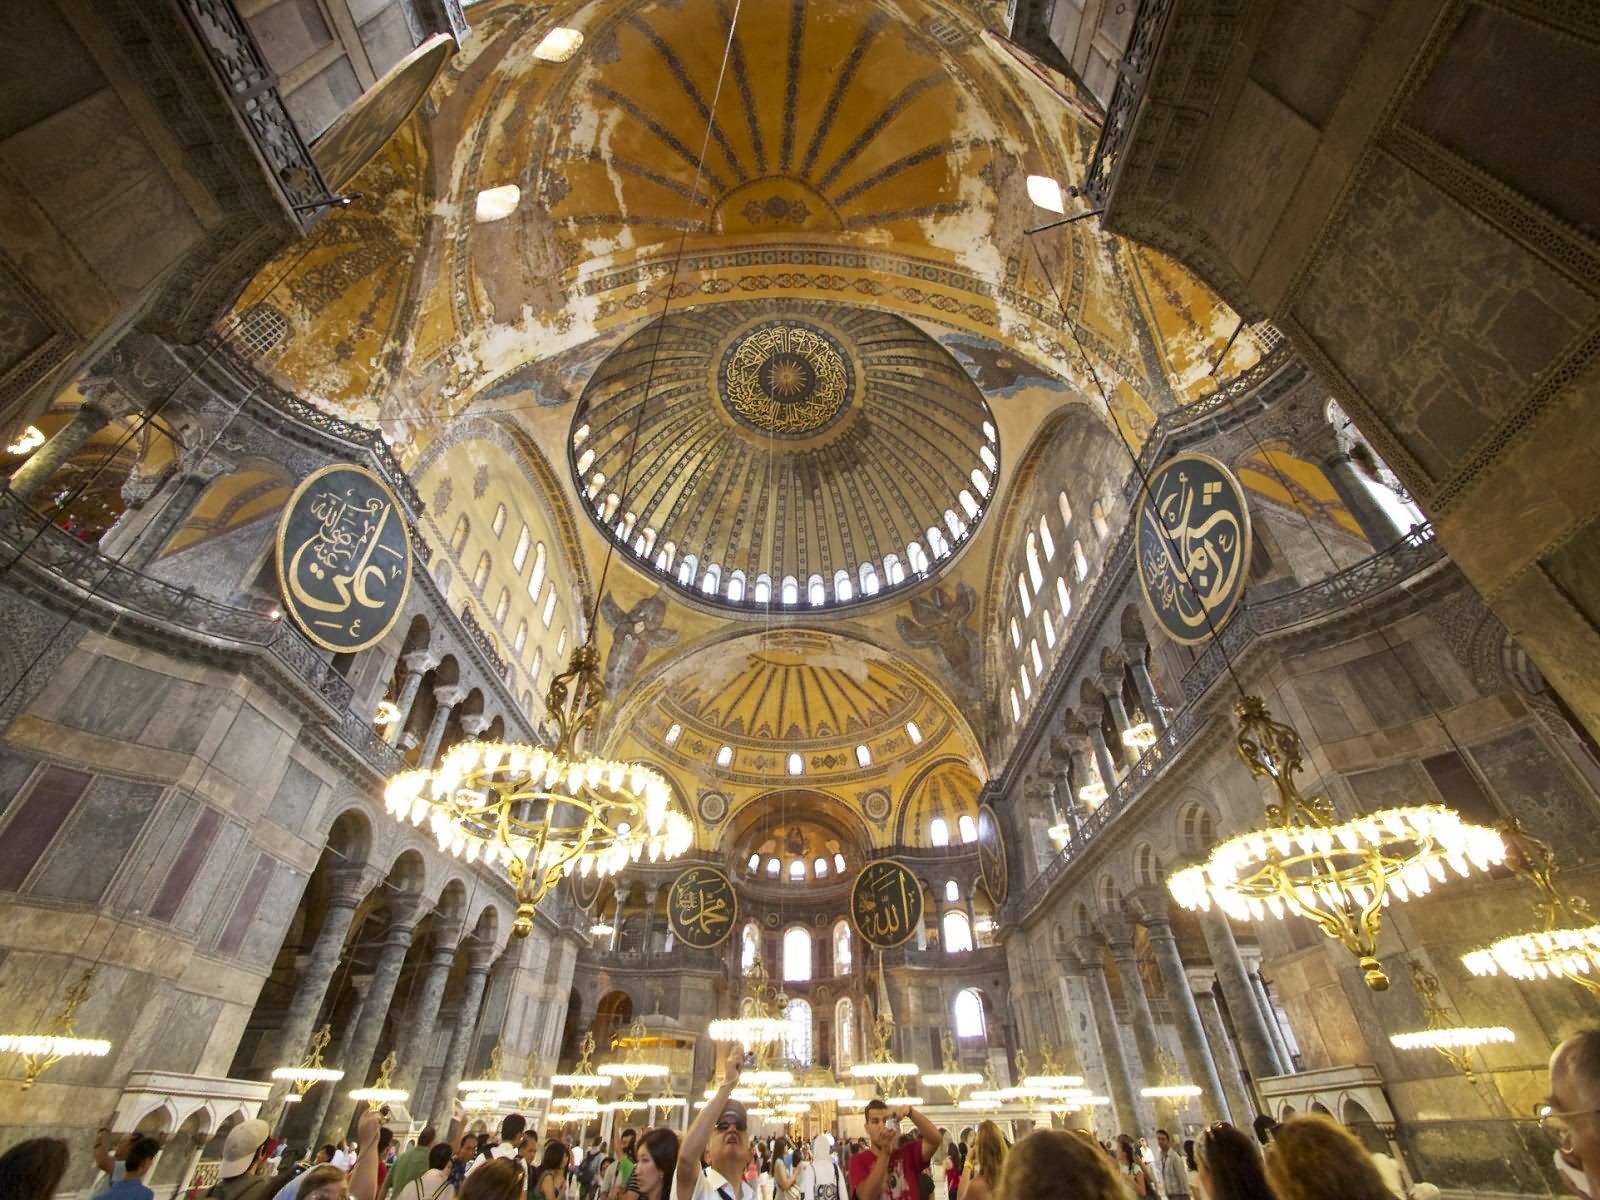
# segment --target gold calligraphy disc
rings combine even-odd
[[[1183,644],[1200,643],[1220,631],[1234,612],[1248,583],[1252,543],[1250,522],[1244,489],[1223,463],[1203,454],[1183,453],[1165,461],[1148,478],[1136,512],[1135,559],[1141,589],[1150,614],[1169,637]]]
[[[695,949],[712,949],[722,944],[731,934],[738,919],[738,906],[736,894],[729,878],[713,867],[697,866],[686,870],[675,879],[668,893],[668,916],[674,942]]]
[[[994,905],[1003,905],[1008,895],[1008,869],[1004,836],[998,815],[990,805],[984,804],[980,807],[977,819],[977,852],[981,877]]]
[[[285,612],[312,642],[336,653],[353,653],[377,644],[389,633],[403,610],[411,582],[412,552],[408,520],[389,487],[371,471],[353,464],[335,464],[318,470],[300,483],[283,509],[277,530],[276,565]]]
[[[876,949],[890,949],[902,944],[914,936],[923,918],[924,903],[921,885],[912,872],[896,860],[884,859],[869,864],[859,872],[851,890],[850,909],[852,922],[863,940]]]

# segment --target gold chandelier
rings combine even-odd
[[[1145,1098],[1179,1101],[1197,1097],[1203,1093],[1201,1087],[1185,1080],[1175,1059],[1163,1048],[1157,1052],[1158,1082],[1141,1088],[1140,1095]]]
[[[1600,923],[1594,922],[1587,899],[1561,894],[1554,885],[1557,868],[1551,846],[1526,831],[1514,817],[1500,826],[1507,850],[1506,865],[1518,875],[1531,882],[1540,893],[1533,909],[1543,928],[1511,935],[1461,956],[1464,964],[1477,977],[1503,973],[1515,979],[1527,981],[1557,977],[1573,982],[1600,997]]]
[[[1253,776],[1270,778],[1280,802],[1266,806],[1267,825],[1234,837],[1216,847],[1204,863],[1180,870],[1168,882],[1176,902],[1190,910],[1209,910],[1213,903],[1236,920],[1258,920],[1291,912],[1304,916],[1358,957],[1368,987],[1383,991],[1390,984],[1376,957],[1381,909],[1395,899],[1406,900],[1448,880],[1447,867],[1463,877],[1505,860],[1505,847],[1495,830],[1464,821],[1456,812],[1439,804],[1388,808],[1339,823],[1326,797],[1303,799],[1292,777],[1302,768],[1303,746],[1293,727],[1271,720],[1260,697],[1246,696],[1234,708],[1240,724],[1235,746]]]
[[[342,1069],[326,1067],[322,1065],[322,1055],[331,1041],[331,1026],[326,1024],[312,1037],[309,1054],[299,1065],[275,1068],[271,1074],[272,1079],[291,1083],[292,1091],[284,1096],[284,1103],[299,1103],[312,1087],[321,1082],[336,1082],[345,1075]]]
[[[379,1075],[372,1085],[351,1090],[348,1094],[350,1098],[359,1101],[365,1101],[370,1104],[395,1103],[403,1102],[409,1099],[410,1092],[392,1086],[391,1078],[397,1064],[396,1055],[392,1049],[381,1062]]]
[[[581,753],[577,745],[596,725],[607,694],[599,674],[599,655],[591,640],[576,647],[569,667],[551,681],[545,706],[559,728],[555,749],[516,743],[464,741],[448,749],[437,768],[403,771],[389,780],[384,801],[391,816],[420,826],[426,821],[440,848],[472,862],[481,859],[505,870],[519,898],[512,933],[523,938],[531,932],[535,905],[570,871],[611,875],[643,857],[652,862],[679,857],[692,843],[693,827],[687,816],[671,807],[671,787],[661,774],[646,766]]]
[[[490,1053],[488,1068],[485,1077],[462,1080],[458,1085],[458,1090],[464,1093],[501,1096],[510,1099],[521,1091],[522,1085],[515,1081],[503,1077],[503,1052],[498,1040]]]
[[[1425,1029],[1394,1034],[1389,1037],[1392,1045],[1401,1050],[1434,1049],[1448,1060],[1454,1068],[1469,1080],[1474,1078],[1470,1052],[1474,1048],[1492,1044],[1505,1044],[1515,1041],[1514,1032],[1505,1026],[1483,1027],[1464,1027],[1454,1022],[1439,1002],[1439,980],[1417,960],[1412,958],[1409,963],[1413,984],[1422,1002],[1427,1022]]]
[[[713,1041],[739,1044],[754,1052],[783,1041],[789,1035],[789,1025],[782,1015],[786,999],[782,990],[771,980],[758,954],[745,974],[745,995],[741,1003],[741,1016],[716,1019],[710,1023],[708,1031]]]
[[[79,1038],[75,1034],[76,1012],[88,998],[96,969],[91,966],[65,993],[61,1007],[42,1033],[0,1034],[0,1053],[8,1052],[22,1054],[24,1067],[24,1081],[20,1090],[29,1090],[41,1074],[66,1057],[103,1057],[110,1052],[111,1043],[104,1039]]]
[[[625,1112],[646,1107],[648,1100],[636,1099],[637,1088],[646,1079],[659,1079],[669,1076],[671,1068],[665,1063],[646,1061],[643,1055],[643,1047],[648,1031],[642,1019],[636,1017],[630,1024],[625,1039],[617,1039],[626,1046],[621,1060],[600,1064],[597,1073],[608,1078],[622,1081],[626,1089],[623,1099],[609,1102],[608,1106],[612,1111]]]
[[[1121,739],[1124,745],[1141,752],[1148,749],[1158,741],[1158,735],[1153,723],[1139,708],[1130,715],[1130,727],[1122,732]]]
[[[881,1005],[873,1025],[874,1049],[871,1061],[852,1064],[848,1069],[849,1077],[861,1080],[872,1080],[883,1095],[886,1103],[915,1104],[921,1102],[903,1096],[890,1100],[890,1093],[896,1081],[916,1076],[921,1070],[915,1062],[896,1061],[890,1048],[894,1025],[886,1010],[886,1005]]]
[[[941,1071],[921,1075],[921,1082],[930,1087],[939,1087],[945,1089],[951,1106],[958,1103],[964,1090],[982,1083],[984,1078],[976,1072],[964,1072],[959,1069],[953,1035],[947,1030],[941,1035]]]

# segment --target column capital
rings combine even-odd
[[[486,940],[470,935],[462,944],[468,956],[468,973],[487,975],[498,955],[498,948],[493,941]]]
[[[386,943],[393,944],[402,939],[408,946],[416,926],[425,912],[425,901],[420,893],[403,893],[388,900],[389,926],[385,934]]]
[[[479,713],[466,715],[460,718],[460,724],[463,731],[469,738],[479,738],[493,722],[487,714]]]
[[[437,653],[430,649],[408,653],[403,656],[402,660],[408,672],[420,675],[437,666],[441,660]]]
[[[1191,992],[1198,994],[1211,994],[1217,980],[1216,970],[1212,967],[1186,967],[1186,975]]]
[[[433,689],[433,694],[437,704],[444,708],[452,708],[459,704],[466,698],[467,692],[466,688],[452,684],[438,686]]]
[[[1093,937],[1085,936],[1073,940],[1070,948],[1080,961],[1085,971],[1104,971],[1104,964],[1101,955],[1102,948],[1106,943]]]
[[[377,881],[371,877],[372,873],[365,865],[345,862],[330,866],[326,872],[328,887],[328,899],[330,903],[349,903],[353,908]]]

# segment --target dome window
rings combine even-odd
[[[797,752],[792,752],[788,755],[787,762],[787,771],[790,776],[799,776],[803,774],[804,768],[804,763],[802,755]]]
[[[872,762],[872,758],[870,748],[865,744],[858,744],[855,749],[855,756],[859,767],[864,768],[869,767]]]
[[[728,745],[724,745],[719,748],[715,761],[718,768],[726,769],[731,763],[733,756],[733,748]]]

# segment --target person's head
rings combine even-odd
[[[1392,1195],[1375,1165],[1359,1141],[1331,1118],[1318,1114],[1296,1116],[1276,1127],[1273,1136],[1274,1151],[1266,1159],[1266,1178],[1277,1200],[1392,1200]]]
[[[1072,1132],[1056,1130],[1038,1130],[1020,1139],[1007,1155],[995,1189],[997,1200],[1122,1200],[1125,1192],[1111,1165],[1093,1140]]]
[[[518,1138],[526,1129],[526,1119],[521,1113],[514,1113],[505,1117],[501,1122],[500,1135],[500,1142],[515,1144]]]
[[[313,1161],[314,1166],[331,1162],[336,1150],[335,1146],[330,1143],[319,1147],[314,1156]]]
[[[622,1133],[620,1141],[623,1154],[628,1157],[633,1157],[637,1136],[637,1131],[631,1128],[627,1128]]]
[[[343,1170],[330,1164],[315,1166],[302,1177],[297,1195],[300,1200],[348,1200],[350,1195],[349,1178]]]
[[[728,1180],[736,1179],[742,1173],[749,1158],[751,1141],[746,1107],[741,1101],[730,1098],[725,1102],[716,1120],[707,1153],[707,1162]]]
[[[134,1141],[124,1159],[125,1170],[127,1176],[138,1178],[144,1175],[161,1151],[162,1147],[158,1140],[149,1136],[141,1136]]]
[[[267,1158],[271,1131],[266,1121],[258,1118],[239,1122],[229,1133],[225,1141],[218,1179],[226,1180],[243,1175],[259,1174]]]
[[[865,1106],[865,1120],[867,1139],[872,1147],[880,1151],[886,1150],[893,1144],[895,1137],[895,1127],[892,1121],[892,1112],[882,1099],[874,1098]]]
[[[984,1120],[978,1127],[976,1138],[976,1171],[989,1181],[998,1180],[1001,1176],[1009,1148],[1009,1144],[997,1124],[990,1120]]]
[[[444,1170],[448,1168],[453,1156],[452,1148],[448,1142],[437,1142],[430,1147],[428,1154],[428,1166],[430,1170]]]
[[[1195,1143],[1193,1139],[1186,1139],[1183,1143],[1183,1148],[1187,1169],[1192,1172],[1196,1172],[1197,1168],[1195,1154]]]
[[[1278,1127],[1278,1122],[1266,1114],[1258,1114],[1253,1122],[1253,1129],[1258,1142],[1264,1146],[1268,1144]]]
[[[539,1172],[565,1172],[571,1155],[567,1146],[559,1141],[552,1140],[545,1148],[538,1167]]]
[[[425,1126],[418,1138],[417,1145],[422,1148],[427,1149],[432,1147],[437,1140],[437,1132],[435,1126],[431,1125]]]
[[[1172,1141],[1170,1133],[1163,1129],[1157,1130],[1157,1145],[1162,1153],[1167,1153],[1171,1150]]]
[[[380,1128],[377,1146],[380,1157],[387,1154],[395,1139],[394,1131],[386,1125]]]
[[[1207,1196],[1215,1200],[1274,1200],[1263,1171],[1261,1154],[1253,1139],[1229,1124],[1217,1123],[1206,1130],[1196,1142],[1195,1153],[1199,1178]]]
[[[475,1133],[467,1132],[460,1137],[458,1148],[458,1156],[465,1160],[475,1156],[479,1139]]]
[[[467,1175],[457,1195],[457,1200],[520,1200],[525,1182],[524,1168],[512,1159],[490,1159]]]
[[[1131,1166],[1138,1160],[1137,1150],[1132,1138],[1128,1135],[1122,1134],[1117,1137],[1115,1151],[1118,1161],[1125,1165]]]
[[[0,1195],[15,1200],[51,1200],[68,1165],[69,1155],[67,1144],[63,1139],[37,1138],[21,1142],[0,1156]]]
[[[671,1129],[657,1128],[647,1131],[638,1139],[636,1147],[636,1166],[632,1177],[642,1200],[665,1200],[670,1192],[676,1168],[680,1138]]]
[[[1555,1137],[1564,1167],[1586,1179],[1588,1195],[1600,1200],[1600,1026],[1579,1032],[1561,1043],[1550,1058],[1550,1092],[1547,1106],[1541,1109],[1542,1123]]]

